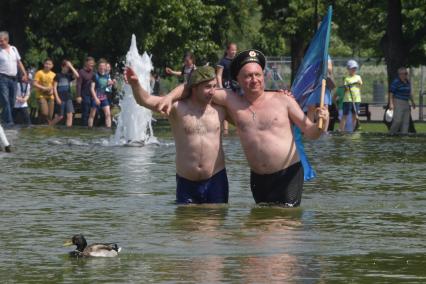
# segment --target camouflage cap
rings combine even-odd
[[[251,50],[246,50],[241,52],[232,60],[230,68],[231,72],[231,78],[236,81],[236,78],[240,70],[245,64],[254,62],[255,63],[259,64],[261,67],[263,71],[264,67],[265,69],[266,59],[262,52],[258,51],[259,50],[249,49]]]
[[[204,82],[212,80],[216,78],[215,70],[213,67],[209,66],[202,66],[192,71],[188,84],[188,87],[192,87],[201,83]]]

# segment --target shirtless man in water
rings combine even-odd
[[[256,203],[276,203],[290,207],[300,206],[304,179],[303,169],[296,148],[292,126],[293,122],[299,127],[308,139],[318,139],[322,132],[318,127],[318,123],[314,123],[307,117],[293,98],[278,92],[264,92],[264,75],[263,71],[266,62],[264,55],[256,50],[247,50],[238,54],[231,63],[231,77],[238,82],[243,95],[239,95],[231,90],[217,89],[213,98],[214,103],[224,106],[234,122],[251,171],[250,183],[253,196]],[[328,119],[328,112],[327,107],[317,108],[317,116],[325,120],[326,126],[322,129],[327,129]],[[178,99],[177,95],[173,99]]]
[[[226,113],[223,107],[213,104],[212,100],[216,87],[215,71],[212,67],[206,66],[193,70],[187,86],[190,90],[189,97],[173,103],[168,117],[175,142],[176,152],[176,178],[177,182],[176,197],[177,204],[202,203],[228,203],[228,181],[225,167],[224,154],[222,147],[221,126]],[[137,77],[129,67],[126,72],[126,79],[131,86],[137,103],[154,111],[162,111],[158,107],[163,98],[149,95],[140,85]]]

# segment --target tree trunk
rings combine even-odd
[[[305,45],[304,38],[299,36],[296,34],[295,36],[291,38],[290,47],[291,51],[291,82],[292,84],[297,73],[297,71],[303,59],[304,54],[306,46]]]
[[[26,45],[25,30],[26,20],[28,17],[26,7],[30,5],[24,1],[18,0],[16,1],[6,1],[0,4],[0,10],[0,30],[8,31],[10,40],[10,44],[16,46],[22,57],[27,47]]]
[[[408,48],[404,39],[402,31],[402,18],[401,11],[402,9],[401,0],[388,0],[387,13],[388,11],[386,32],[383,38],[381,43],[383,52],[384,52],[387,68],[388,83],[389,85],[397,75],[397,71],[399,67],[404,66],[407,62],[407,54]]]

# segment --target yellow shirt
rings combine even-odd
[[[352,96],[355,103],[356,102],[361,102],[361,91],[360,87],[362,84],[362,80],[360,76],[356,74],[355,75],[346,77],[344,79],[344,85],[348,87],[345,87],[345,93],[344,102],[352,102]]]
[[[35,73],[34,81],[41,85],[45,87],[52,87],[53,89],[53,84],[54,78],[56,74],[52,71],[45,72],[44,70],[40,70]],[[53,93],[51,94],[42,91],[37,88],[35,88],[36,99],[44,98],[47,99],[54,99]]]

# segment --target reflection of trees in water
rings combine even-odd
[[[252,209],[244,225],[247,235],[240,240],[254,252],[246,257],[240,258],[241,274],[244,283],[290,283],[296,279],[307,273],[306,268],[296,255],[288,252],[293,251],[295,246],[301,246],[300,237],[301,227],[303,227],[302,218],[303,211],[300,208],[296,209],[289,209],[269,207],[258,207]]]
[[[172,228],[178,230],[182,230],[188,233],[193,234],[198,234],[205,236],[213,237],[221,233],[221,228],[227,216],[229,207],[226,205],[212,205],[204,204],[202,205],[185,205],[177,206],[175,212],[175,218],[172,220],[171,225]]]
[[[209,205],[205,204],[201,205],[177,206],[175,210],[175,217],[170,224],[171,229],[182,233],[174,235],[186,246],[188,252],[194,251],[194,255],[183,258],[177,263],[173,264],[174,269],[178,270],[181,278],[186,282],[203,283],[217,283],[223,280],[224,263],[225,257],[218,255],[218,251],[222,245],[219,241],[223,237],[224,232],[222,227],[228,214],[228,205]]]

